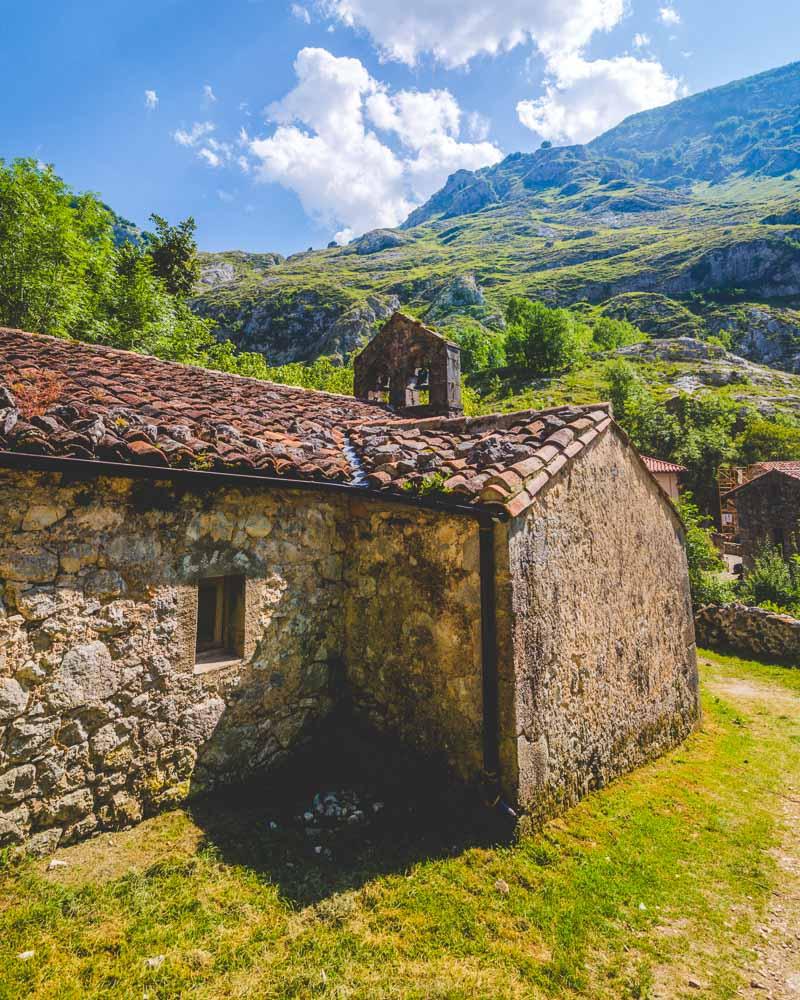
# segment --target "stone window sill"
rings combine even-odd
[[[222,669],[237,666],[243,663],[243,659],[227,650],[214,650],[198,654],[195,662],[194,669],[194,674],[203,674]]]

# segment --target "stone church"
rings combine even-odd
[[[461,410],[458,348],[398,313],[356,361],[356,399],[263,382],[91,345],[0,328],[0,846],[24,844],[41,853],[102,829],[123,826],[199,791],[268,771],[309,740],[345,694],[359,721],[447,764],[454,781],[482,786],[539,821],[681,741],[699,716],[695,649],[682,526],[666,496],[603,404],[465,418]]]

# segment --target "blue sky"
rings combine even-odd
[[[96,191],[121,214],[143,225],[153,210],[173,220],[194,214],[201,248],[294,251],[401,221],[407,211],[437,189],[452,169],[490,164],[511,151],[536,149],[544,137],[557,142],[584,141],[632,111],[799,59],[800,29],[795,0],[763,0],[756,8],[742,0],[529,0],[329,0],[213,0],[77,0],[19,5],[4,1],[1,61],[14,69],[0,99],[0,157],[32,156],[52,164],[75,189]]]

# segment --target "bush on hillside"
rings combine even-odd
[[[723,604],[730,603],[734,596],[733,585],[720,578],[725,569],[725,565],[711,537],[711,519],[702,514],[690,493],[684,493],[674,504],[684,524],[686,532],[686,546],[689,576],[693,604],[695,608],[710,604]]]
[[[788,563],[777,548],[772,546],[764,546],[755,557],[752,569],[747,573],[739,586],[738,597],[746,603],[758,606],[768,606],[774,610],[788,611],[795,614],[800,610],[800,557],[794,556]]]
[[[540,376],[550,375],[566,371],[575,366],[586,355],[592,340],[590,328],[566,309],[554,309],[522,297],[511,297],[506,310],[507,329],[506,352],[509,364],[525,367]]]

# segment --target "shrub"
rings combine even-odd
[[[592,324],[592,333],[595,345],[601,350],[608,351],[648,340],[649,336],[628,321],[603,316],[595,320]]]
[[[461,365],[463,373],[470,373],[490,368],[502,367],[506,361],[505,339],[503,335],[483,328],[479,323],[467,321],[455,328],[448,328],[444,331],[461,349]]]
[[[688,566],[693,606],[698,607],[708,604],[726,604],[731,602],[734,596],[733,585],[721,579],[720,574],[724,572],[725,565],[711,537],[710,518],[703,515],[690,494],[685,492],[674,504],[684,523],[686,531],[686,546]]]
[[[540,302],[534,302],[521,297],[512,297],[507,306],[506,315],[508,326],[506,342],[508,363],[529,368],[539,375],[550,375],[568,370],[576,365],[586,354],[591,343],[591,330],[571,313],[564,309],[552,309]]]
[[[800,559],[795,556],[790,563],[785,561],[777,547],[764,546],[755,557],[753,567],[746,575],[739,587],[739,595],[746,603],[758,606],[769,604],[771,608],[777,608],[794,611],[800,607]]]

